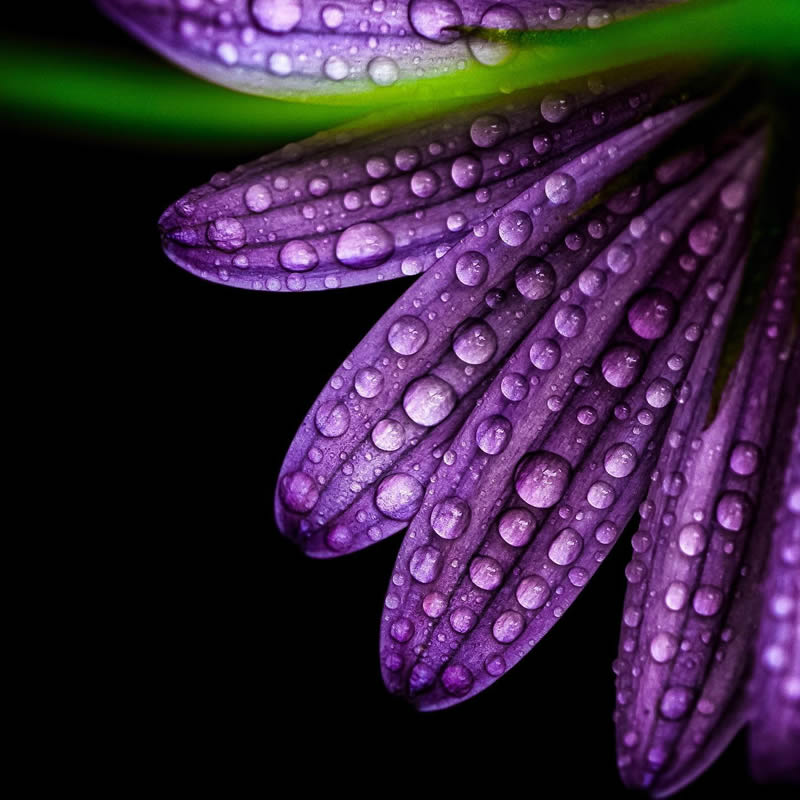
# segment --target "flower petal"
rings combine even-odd
[[[609,244],[555,301],[502,368],[456,438],[454,463],[441,465],[401,547],[386,600],[381,637],[384,680],[392,691],[411,695],[421,709],[434,709],[453,704],[482,690],[522,658],[555,623],[596,570],[643,497],[672,406],[673,383],[684,374],[698,347],[699,335],[684,336],[685,321],[710,316],[715,301],[696,280],[697,266],[711,251],[680,260],[684,245],[701,222],[696,217],[741,167],[743,179],[754,171],[752,142],[719,159],[693,179],[654,202]],[[442,507],[468,506],[470,522],[454,538],[437,530]],[[508,429],[504,448],[496,451],[483,445],[485,425],[504,418]],[[738,242],[744,216],[720,212],[731,243]],[[524,397],[511,403],[502,388],[512,375],[528,388]],[[731,263],[727,259],[718,269],[723,278]]]
[[[572,216],[610,180],[645,154],[700,107],[693,102],[651,118],[563,163],[529,170],[515,197],[453,247],[399,299],[338,370],[311,410],[286,456],[276,497],[276,516],[282,531],[295,538],[312,555],[329,556],[363,547],[404,527],[418,509],[426,483],[439,457],[448,462],[447,444],[482,393],[481,382],[489,378],[515,344],[549,305],[553,296],[607,243],[608,228],[616,232],[629,221],[633,207],[610,214],[607,221],[593,216],[579,224],[558,250],[565,261],[559,271],[541,260],[555,239],[576,224]],[[511,377],[504,386],[508,396],[527,391]],[[502,438],[502,429],[487,435]]]
[[[766,485],[774,487],[779,494],[775,503],[763,502],[766,532],[771,534],[771,548],[763,593],[763,607],[756,650],[756,663],[751,687],[753,716],[750,733],[751,767],[760,780],[800,783],[800,407],[797,403],[800,371],[800,343],[796,342],[793,357],[787,372],[786,413],[778,418],[776,429],[780,437],[793,426],[786,468],[783,475],[768,476]],[[797,264],[800,259],[800,236],[795,232],[794,238],[788,242],[783,257],[787,263]],[[775,459],[775,466],[780,467],[780,459]]]
[[[204,186],[194,189],[167,209],[160,221],[165,252],[175,263],[201,277],[239,287],[273,291],[323,290],[409,276],[425,271],[469,230],[514,198],[531,182],[575,153],[639,118],[665,90],[664,82],[605,91],[593,82],[591,91],[584,84],[547,93],[526,91],[386,131],[384,118],[361,124],[358,130],[331,132],[297,143],[228,173],[218,173]]]
[[[587,0],[567,0],[549,5],[536,0],[522,0],[511,5],[483,0],[378,0],[368,3],[351,0],[225,0],[100,0],[100,6],[129,32],[172,61],[209,81],[254,94],[294,97],[345,96],[463,70],[470,63],[490,67],[508,61],[513,52],[505,42],[490,41],[478,35],[463,36],[460,26],[493,29],[570,29],[576,27],[597,27],[677,0],[604,0],[602,9]]]
[[[628,587],[617,671],[617,720],[619,765],[624,782],[663,797],[682,787],[724,742],[735,730],[723,721],[732,714],[739,719],[737,687],[743,682],[755,631],[759,583],[769,545],[768,530],[753,521],[765,488],[765,466],[779,432],[773,427],[781,391],[795,391],[795,378],[787,375],[786,364],[792,336],[792,305],[798,282],[794,266],[784,259],[778,267],[712,423],[706,427],[714,371],[692,371],[684,388],[688,398],[673,419],[657,470],[657,478],[642,509],[643,522],[633,541],[635,554],[626,571]],[[725,291],[728,299],[734,286],[732,281]]]

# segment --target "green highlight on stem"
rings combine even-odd
[[[319,129],[339,125],[371,111],[382,111],[396,119],[404,113],[409,117],[474,97],[547,84],[606,70],[624,68],[659,59],[755,61],[797,84],[800,61],[800,0],[692,0],[593,30],[511,32],[470,30],[470,34],[503,39],[513,44],[516,53],[507,64],[489,68],[475,63],[456,74],[401,83],[390,87],[371,87],[341,95],[296,95],[282,100],[248,96],[208,84],[167,65],[121,59],[112,53],[90,53],[5,42],[0,47],[0,103],[12,114],[58,122],[78,129],[89,126],[111,136],[126,135],[179,142],[222,140],[229,142],[257,139],[263,143],[307,136]]]

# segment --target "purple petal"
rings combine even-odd
[[[696,253],[690,262],[685,244],[704,219],[697,217],[731,179],[751,181],[756,164],[752,142],[712,164],[700,175],[656,201],[630,223],[559,296],[505,364],[457,436],[454,460],[439,467],[401,548],[385,603],[381,637],[384,680],[392,691],[412,695],[420,709],[442,708],[479,692],[519,661],[557,621],[598,567],[646,492],[651,469],[672,408],[672,391],[691,363],[701,336],[685,335],[686,322],[710,317],[716,299],[697,278],[698,266],[711,252]],[[454,539],[437,530],[441,508],[458,504],[469,507],[468,522]],[[721,209],[718,217],[729,233],[725,252],[741,243],[742,213]],[[502,451],[484,447],[484,426],[504,418],[508,428]],[[528,388],[525,396],[512,403],[502,388],[511,375]],[[732,267],[728,258],[708,266],[723,278]]]
[[[768,528],[753,522],[762,500],[768,509],[770,483],[765,480],[765,464],[771,457],[771,445],[781,433],[773,426],[781,392],[796,390],[796,378],[787,374],[786,363],[792,336],[792,304],[797,288],[793,265],[787,260],[781,262],[726,388],[715,420],[706,427],[714,370],[692,370],[683,389],[686,399],[673,418],[648,498],[641,508],[643,522],[633,540],[634,558],[625,571],[628,581],[617,674],[618,761],[624,782],[663,797],[681,788],[720,751],[736,731],[731,719],[742,720],[741,689],[755,632],[759,584],[769,545]],[[730,281],[724,291],[723,305],[729,305],[737,282]]]
[[[677,0],[605,0],[599,9],[592,0],[564,0],[560,4],[526,0],[511,5],[483,0],[375,0],[370,3],[351,0],[228,0],[222,4],[216,0],[100,0],[99,5],[133,35],[182,67],[213,82],[253,94],[291,97],[303,92],[319,96],[341,95],[449,74],[473,62],[489,66],[505,62],[514,53],[507,44],[475,36],[465,37],[455,28],[459,26],[480,26],[491,29],[567,29],[575,27],[598,27],[642,11],[663,6]]]
[[[319,135],[226,173],[217,173],[207,185],[194,189],[167,209],[160,221],[165,252],[175,263],[203,278],[245,288],[274,291],[324,290],[414,275],[426,270],[470,230],[519,194],[529,184],[573,154],[641,117],[664,90],[664,86],[644,85],[605,92],[595,87],[555,91],[549,94],[522,92],[443,116],[400,126],[389,133],[360,122],[359,129]]]
[[[774,503],[763,502],[766,533],[771,535],[771,549],[763,593],[763,607],[756,650],[756,662],[751,688],[753,716],[750,733],[751,766],[757,779],[771,781],[800,782],[800,408],[797,403],[800,371],[800,345],[796,341],[793,359],[788,366],[786,412],[777,419],[776,431],[781,440],[793,424],[793,432],[787,444],[789,451],[785,472],[767,478],[767,486],[774,486],[779,494]],[[800,257],[800,237],[795,233],[794,239],[788,242],[783,256],[787,264],[797,264]],[[746,466],[750,460],[745,458],[740,462]],[[780,466],[780,459],[775,459],[775,465]],[[737,460],[744,454],[740,450]]]
[[[649,119],[566,162],[560,161],[554,174],[549,166],[530,170],[516,197],[452,248],[399,299],[338,370],[311,410],[286,456],[276,496],[276,514],[281,530],[297,539],[310,555],[329,556],[361,548],[404,527],[419,508],[424,486],[440,460],[450,462],[448,443],[479,399],[485,384],[509,352],[583,266],[609,242],[608,230],[619,231],[630,219],[639,195],[635,190],[625,196],[634,203],[600,218],[593,213],[576,224],[571,216],[615,174],[624,170],[688,118],[698,106],[690,104]],[[501,391],[509,398],[524,395],[528,386],[506,371]],[[502,447],[502,423],[484,430],[487,448]],[[561,260],[558,270],[541,260],[555,241],[572,229],[555,251]],[[571,196],[547,200],[555,182]]]

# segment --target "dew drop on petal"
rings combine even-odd
[[[444,43],[452,41],[459,37],[459,32],[453,29],[463,25],[463,17],[460,7],[452,0],[411,0],[409,7],[409,21],[413,29],[421,36],[432,41]]]
[[[402,521],[408,520],[415,515],[422,501],[424,490],[421,484],[412,476],[402,473],[397,473],[385,477],[378,486],[375,495],[375,504],[383,514],[391,519]]]
[[[437,424],[446,418],[455,406],[457,398],[455,391],[451,385],[437,376],[427,374],[412,382],[406,390],[403,399],[404,410],[411,420],[420,425],[430,427]]]
[[[313,478],[305,473],[298,471],[286,474],[281,479],[279,485],[279,494],[282,504],[291,511],[300,514],[308,513],[316,504],[319,498],[319,491]]]
[[[428,328],[422,320],[412,315],[404,315],[399,318],[391,325],[387,337],[388,342],[393,351],[401,355],[413,355],[420,351],[428,339]]]
[[[484,282],[487,276],[489,269],[489,265],[485,256],[476,251],[468,251],[460,256],[456,263],[455,269],[457,278],[463,285],[472,287],[477,286]]]
[[[650,289],[639,295],[632,304],[628,312],[628,321],[634,333],[647,340],[661,339],[670,329],[675,319],[677,311],[677,305],[673,296],[668,292],[662,289]]]
[[[548,599],[550,594],[550,589],[546,580],[538,575],[530,575],[523,578],[517,586],[516,594],[516,598],[522,607],[528,610],[534,610],[544,606]]]
[[[498,617],[493,626],[492,631],[494,638],[501,643],[508,644],[516,640],[520,635],[524,629],[525,623],[524,617],[517,611],[510,610],[504,612]]]
[[[375,223],[365,222],[353,225],[344,230],[337,241],[335,249],[336,258],[343,264],[354,269],[364,269],[376,266],[386,261],[394,251],[394,241],[391,235],[382,227]]]
[[[572,528],[564,528],[557,536],[551,544],[548,552],[548,556],[552,562],[560,566],[565,566],[574,562],[580,554],[583,548],[583,541],[579,534]]]
[[[471,365],[482,365],[491,359],[497,349],[497,337],[492,328],[486,322],[476,319],[464,321],[455,332],[453,343],[453,351],[460,360]]]
[[[522,296],[529,300],[536,300],[543,299],[551,295],[556,285],[556,275],[552,265],[542,259],[534,257],[526,257],[516,266],[514,274],[515,286]]]
[[[503,571],[501,565],[494,559],[489,557],[479,556],[472,560],[469,569],[470,578],[475,585],[479,588],[489,591],[496,589],[502,583],[503,577]]]
[[[409,571],[412,577],[422,584],[426,584],[430,583],[436,579],[442,567],[442,553],[435,547],[427,545],[417,548],[412,555],[409,564]]]
[[[471,517],[470,507],[465,501],[457,497],[449,497],[434,506],[430,519],[431,526],[436,534],[444,539],[455,539],[462,535],[470,523]]]
[[[571,469],[569,464],[563,457],[548,451],[538,451],[526,455],[520,461],[515,472],[515,488],[521,499],[535,508],[551,508],[562,498],[571,477]]]
[[[504,451],[508,443],[512,427],[510,421],[501,415],[493,415],[482,421],[476,431],[476,442],[480,450],[489,455],[497,455]]]
[[[498,521],[498,532],[502,539],[508,544],[515,547],[524,547],[531,539],[536,528],[535,519],[527,509],[515,508],[504,512]]]

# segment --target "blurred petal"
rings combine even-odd
[[[712,423],[706,427],[714,370],[691,371],[681,391],[686,397],[673,418],[649,496],[642,508],[643,523],[633,540],[634,558],[625,571],[628,581],[619,658],[616,663],[618,760],[624,782],[662,797],[678,790],[696,775],[737,731],[731,720],[743,721],[741,688],[757,625],[758,589],[769,545],[769,528],[755,520],[762,501],[767,511],[771,484],[764,477],[785,433],[774,426],[781,394],[797,392],[796,376],[787,375],[787,360],[793,334],[792,309],[798,284],[794,265],[784,258],[778,265]],[[729,281],[726,287],[707,284],[707,291],[725,291],[727,306],[736,283]]]
[[[751,767],[758,780],[800,782],[800,408],[797,395],[800,384],[800,345],[797,341],[787,374],[786,412],[778,418],[778,436],[789,448],[786,470],[780,475],[781,459],[774,459],[778,473],[771,484],[779,493],[775,503],[763,502],[766,532],[771,536],[771,550],[763,594],[763,604],[756,653],[755,672],[751,687],[753,716],[750,734]],[[787,244],[783,257],[788,264],[800,262],[800,236],[795,232],[794,239]],[[792,437],[785,437],[793,424]]]
[[[457,28],[463,26],[505,30],[564,29],[601,26],[636,13],[669,4],[677,0],[606,0],[597,8],[593,0],[564,0],[560,3],[522,0],[511,5],[483,0],[339,0],[332,2],[317,0],[100,0],[99,5],[128,31],[165,57],[207,80],[249,93],[273,96],[336,96],[407,83],[463,70],[469,63],[491,67],[507,61],[513,53],[507,43],[462,34]]]
[[[685,336],[686,325],[708,319],[720,294],[705,291],[710,274],[726,281],[732,268],[731,251],[742,247],[743,213],[715,208],[718,191],[733,181],[746,188],[758,169],[752,141],[714,162],[698,176],[647,206],[558,296],[503,367],[456,437],[453,459],[440,465],[400,550],[385,603],[381,637],[384,680],[392,691],[411,695],[422,710],[445,707],[481,691],[521,659],[563,614],[604,558],[644,496],[660,442],[673,407],[672,390],[692,363],[702,328]],[[713,258],[697,281],[698,267],[715,248],[697,248],[692,256],[685,243],[696,239],[698,227],[713,221],[727,236],[722,258]],[[445,525],[453,508],[462,509],[460,525]],[[508,397],[508,382],[524,387],[520,397]],[[505,430],[500,444],[492,431]],[[697,219],[705,211],[716,216]]]
[[[220,173],[170,206],[159,221],[166,253],[174,262],[201,277],[239,287],[275,291],[324,290],[413,275],[422,272],[470,230],[524,190],[531,183],[572,155],[642,117],[662,93],[667,82],[606,91],[596,83],[542,93],[522,92],[440,117],[402,126],[388,133],[368,123],[357,132],[329,132],[288,147],[228,173]]]
[[[650,118],[565,162],[559,159],[555,173],[550,165],[530,170],[516,188],[517,195],[451,249],[399,299],[337,371],[312,408],[286,456],[276,496],[276,516],[281,530],[296,539],[312,556],[329,556],[361,548],[406,526],[419,508],[426,484],[439,459],[450,461],[446,446],[480,397],[483,386],[512,348],[552,302],[553,297],[607,241],[607,227],[617,231],[628,221],[639,194],[633,192],[633,207],[610,215],[607,222],[591,215],[558,250],[565,257],[558,269],[539,259],[575,224],[572,216],[616,174],[627,169],[690,117],[703,104],[691,103]],[[525,386],[513,387],[514,376],[504,384],[509,395],[525,392]]]

